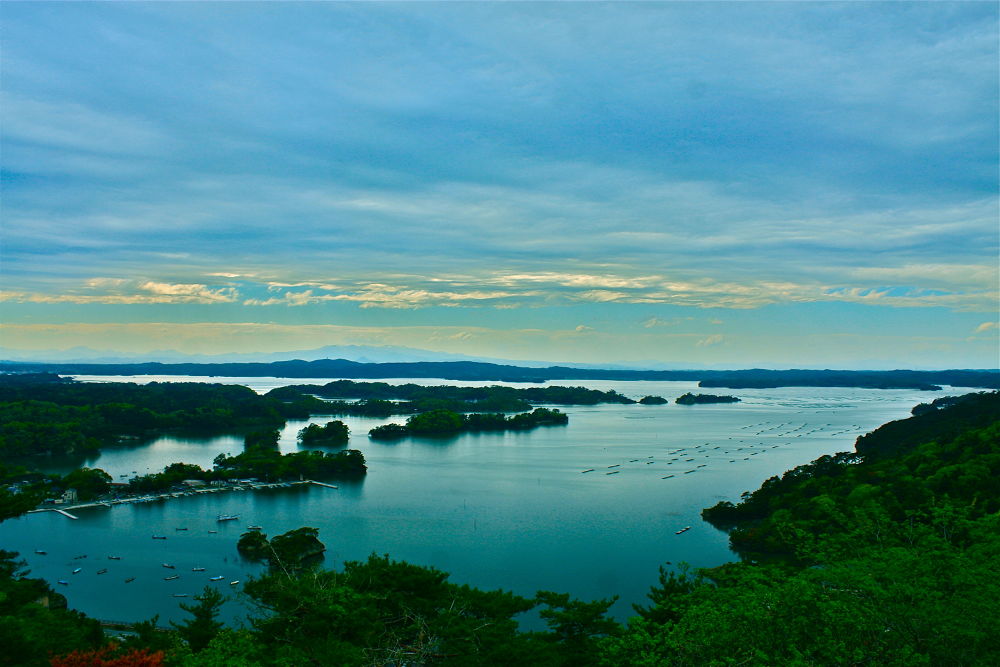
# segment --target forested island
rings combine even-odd
[[[613,390],[604,391],[578,387],[555,386],[531,388],[517,388],[504,386],[466,387],[445,385],[431,386],[412,384],[392,385],[381,382],[359,382],[348,380],[337,380],[324,385],[292,385],[271,390],[266,396],[302,405],[315,397],[326,399],[355,399],[350,401],[340,400],[326,400],[325,405],[330,414],[381,417],[412,414],[436,410],[447,410],[455,412],[524,412],[539,404],[569,405],[632,404],[637,402]]]
[[[409,417],[405,425],[391,424],[375,427],[369,431],[369,437],[375,439],[392,440],[414,435],[452,435],[460,432],[513,431],[527,430],[540,426],[564,425],[568,423],[568,416],[557,409],[536,408],[532,412],[513,415],[508,417],[501,413],[486,414],[480,413],[462,414],[447,410],[433,410]]]
[[[469,361],[447,362],[364,363],[341,359],[323,359],[314,361],[295,360],[265,363],[64,363],[0,362],[0,372],[17,373],[31,372],[76,375],[200,375],[205,376],[374,379],[383,378],[436,378],[456,380],[525,382],[537,383],[554,380],[633,380],[698,381],[702,387],[754,388],[793,386],[849,387],[892,389],[931,389],[943,385],[1000,390],[1000,369],[919,371],[907,370],[822,370],[800,369],[778,370],[756,369],[734,370],[638,370],[575,368],[560,366],[537,368]]]
[[[267,611],[241,629],[226,628],[216,621],[219,599],[206,592],[184,607],[192,616],[169,632],[154,632],[155,621],[136,624],[135,634],[112,648],[95,621],[65,608],[65,600],[43,581],[27,577],[9,552],[0,553],[0,630],[7,659],[21,665],[94,665],[95,656],[129,661],[113,664],[172,665],[406,664],[475,665],[528,664],[541,666],[855,664],[990,665],[1000,663],[1000,617],[995,612],[1000,589],[997,567],[1000,556],[1000,394],[994,392],[942,399],[913,408],[914,417],[890,423],[859,439],[857,451],[826,456],[770,479],[736,504],[724,502],[704,511],[705,518],[728,530],[742,560],[702,571],[666,564],[635,617],[623,626],[606,615],[615,598],[585,601],[547,590],[528,597],[450,583],[446,573],[376,555],[329,570],[312,567],[275,569],[246,583],[245,594]],[[522,632],[516,617],[534,608],[548,629]],[[278,539],[252,538],[261,554]],[[303,528],[303,543],[319,537]]]
[[[733,396],[723,395],[699,394],[686,393],[675,399],[675,404],[686,405],[724,403],[734,403],[741,402],[739,398]]]

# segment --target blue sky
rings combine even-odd
[[[996,367],[998,346],[998,11],[995,3],[5,3],[2,84],[2,345],[11,350],[52,350],[80,345],[128,353],[164,349],[206,353],[292,350],[334,344],[387,344],[494,357],[599,363],[647,361],[750,366],[911,367]]]

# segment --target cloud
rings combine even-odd
[[[724,336],[720,334],[713,334],[698,340],[696,344],[697,347],[706,347],[718,345],[724,343]]]
[[[994,321],[988,321],[980,324],[975,328],[974,333],[976,334],[985,333],[994,330],[998,329],[998,323]]]

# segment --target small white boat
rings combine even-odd
[[[240,583],[240,581],[239,580],[235,580],[230,582],[230,585],[236,585]]]
[[[222,575],[217,575],[219,576],[214,576],[209,578],[210,581],[218,581],[223,579],[225,577]]]
[[[69,584],[69,582],[65,580],[58,580],[58,582],[57,583],[61,585],[68,586]]]
[[[179,579],[179,575],[172,575],[164,578],[165,581],[169,581]]]
[[[82,571],[82,568],[77,568],[72,571],[72,574],[76,574]]]
[[[205,568],[203,567],[193,567],[192,570],[192,572],[201,572],[205,571]]]
[[[173,569],[176,567],[173,564],[163,563],[162,564],[162,565],[164,568]]]
[[[219,522],[236,520],[240,517],[237,515],[219,514],[217,518],[218,523]]]

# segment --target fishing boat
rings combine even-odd
[[[212,581],[218,581],[223,579],[225,577],[222,575],[217,575],[219,576],[210,577],[209,580]]]
[[[173,564],[163,563],[162,564],[162,565],[164,568],[173,569],[176,567]]]
[[[95,573],[99,575],[104,574],[108,572],[108,569],[106,568],[102,568]]]
[[[219,514],[217,518],[218,523],[219,522],[236,520],[240,517],[237,515],[223,514]]]
[[[587,469],[580,472],[582,473],[585,473],[592,472],[595,470],[592,468],[591,469]]]
[[[165,581],[169,581],[179,579],[179,575],[172,575],[164,578]]]
[[[675,534],[678,535],[683,533],[691,529],[691,526],[687,526],[677,531],[675,531]]]
[[[77,568],[72,571],[72,574],[76,574],[82,571],[82,568]]]
[[[205,568],[203,567],[193,567],[192,570],[192,572],[201,572],[205,571]]]

